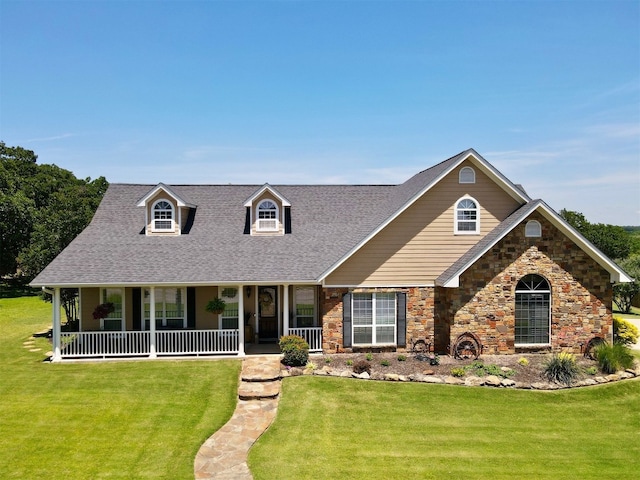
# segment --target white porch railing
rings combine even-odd
[[[289,335],[297,335],[305,339],[309,345],[309,352],[317,352],[322,351],[322,327],[310,327],[306,328],[289,328]]]
[[[151,333],[147,331],[134,331],[120,332],[111,331],[107,332],[61,332],[61,358],[103,357],[132,356],[149,356],[151,352]],[[156,331],[156,355],[238,354],[239,350],[239,330],[168,330]]]

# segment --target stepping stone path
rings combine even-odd
[[[194,464],[195,480],[253,480],[252,475],[246,463],[248,451],[253,444],[268,427],[274,419],[277,411],[281,383],[280,366],[280,356],[270,356],[268,357],[247,357],[243,362],[238,395],[239,399],[235,410],[230,420],[203,444],[196,456]]]

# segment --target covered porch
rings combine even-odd
[[[57,362],[66,359],[133,357],[141,358],[214,356],[219,355],[244,356],[248,354],[273,353],[277,350],[277,342],[281,336],[293,334],[303,337],[309,344],[311,352],[322,352],[322,329],[318,306],[319,287],[312,285],[236,285],[172,287],[160,286],[136,287],[127,286],[79,287],[79,326],[76,331],[63,331],[61,315],[61,287],[45,289],[53,298],[52,361]],[[225,310],[212,313],[204,308],[212,297],[224,299]],[[109,303],[114,309],[100,318],[96,318],[97,307]]]

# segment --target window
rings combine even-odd
[[[184,299],[186,298],[184,288],[156,288],[154,292],[155,298],[155,310],[156,328],[180,329],[186,328],[187,324],[186,312]],[[144,298],[143,302],[145,325],[147,331],[150,327],[150,292],[148,289],[144,291]]]
[[[152,231],[173,231],[174,227],[173,224],[174,216],[174,212],[172,204],[165,200],[158,200],[153,206],[153,212]]]
[[[550,341],[550,286],[546,279],[536,274],[530,274],[523,277],[516,286],[515,309],[515,345],[548,345]]]
[[[528,237],[541,237],[541,223],[535,220],[531,220],[529,221],[528,221],[525,227],[525,236]]]
[[[258,209],[258,220],[257,231],[278,231],[278,222],[277,218],[278,214],[278,210],[276,204],[269,200],[264,200],[259,204]]]
[[[395,344],[396,340],[396,297],[395,293],[354,293],[352,303],[353,345]]]
[[[296,328],[300,328],[313,327],[315,324],[315,288],[311,286],[301,286],[295,288],[295,316],[294,320]]]
[[[472,168],[467,166],[462,168],[459,173],[459,183],[462,184],[474,184],[475,182],[475,172]]]
[[[124,330],[123,301],[123,290],[120,288],[106,288],[102,290],[102,298],[101,303],[112,303],[114,307],[114,311],[101,320],[100,328],[103,330],[112,331],[120,331]]]
[[[457,234],[475,234],[479,233],[479,210],[477,204],[473,198],[464,198],[457,202],[455,213],[455,228],[454,232]]]
[[[221,315],[220,329],[238,329],[239,311],[239,289],[232,287],[227,287],[221,289],[221,297],[225,302],[225,308]]]

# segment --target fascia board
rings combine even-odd
[[[276,197],[283,207],[289,207],[291,206],[290,202],[273,187],[267,183],[249,198],[244,204],[245,207],[251,207],[256,198],[260,197],[265,191],[269,191],[272,195]]]
[[[30,283],[29,286],[36,288],[77,288],[126,287],[207,287],[225,285],[260,286],[289,285],[321,285],[313,280],[285,280],[263,281],[258,282],[250,281],[227,280],[221,281],[217,281],[205,282],[153,282],[149,283],[139,282],[119,282],[91,283]]]
[[[160,183],[155,187],[143,197],[139,200],[136,206],[141,207],[145,206],[149,199],[156,195],[158,191],[162,190],[174,199],[179,207],[183,207],[196,208],[196,205],[187,202],[178,195],[171,189],[163,183]]]

